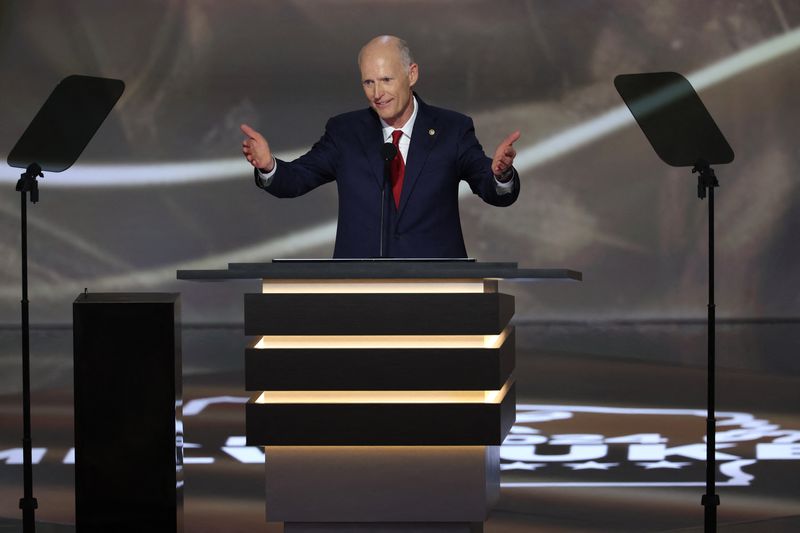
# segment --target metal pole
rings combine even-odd
[[[38,506],[36,500],[33,496],[32,479],[32,451],[30,405],[30,362],[29,339],[29,314],[27,264],[27,190],[24,186],[21,195],[21,231],[22,275],[22,295],[21,306],[23,394],[23,471],[24,497],[19,501],[19,506],[23,513],[23,532],[28,533],[33,533],[35,529],[35,510]]]
[[[707,320],[707,407],[706,430],[706,491],[702,498],[701,503],[704,507],[704,532],[709,533],[715,533],[717,524],[717,508],[720,504],[720,499],[716,492],[716,450],[715,385],[715,337],[714,266],[714,188],[719,185],[714,172],[707,163],[701,162],[692,170],[699,172],[698,183],[698,195],[702,200],[708,192],[708,297]]]

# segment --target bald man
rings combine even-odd
[[[362,48],[358,56],[362,86],[370,108],[335,116],[327,122],[324,135],[306,154],[291,162],[274,158],[267,141],[261,134],[245,124],[240,127],[246,136],[242,144],[242,153],[254,168],[256,184],[270,194],[282,198],[299,196],[327,182],[337,181],[339,210],[334,258],[396,257],[403,258],[442,258],[467,256],[458,212],[458,184],[462,179],[487,203],[497,206],[509,206],[519,197],[519,176],[512,165],[516,154],[513,145],[521,133],[513,132],[501,142],[490,160],[476,139],[472,120],[465,115],[425,104],[413,90],[419,76],[419,69],[406,42],[394,36],[381,36],[373,39]],[[385,165],[385,143],[391,143],[397,148],[395,156]]]

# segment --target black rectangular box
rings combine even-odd
[[[73,303],[74,368],[76,529],[81,532],[182,531],[182,456],[180,302],[178,294],[152,293],[97,293],[81,295]]]
[[[452,293],[304,294],[269,293],[265,294],[245,294],[245,335],[497,335],[506,327],[514,314],[514,296],[500,293]]]

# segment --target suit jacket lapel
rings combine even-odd
[[[398,217],[402,216],[410,196],[438,136],[435,129],[435,118],[431,116],[426,105],[417,97],[419,108],[413,130],[407,158],[405,172]]]

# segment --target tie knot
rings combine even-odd
[[[403,133],[402,130],[394,130],[392,133],[392,137],[393,143],[396,147],[399,144],[399,140]]]

